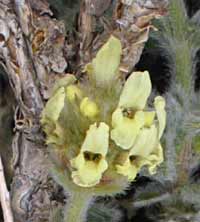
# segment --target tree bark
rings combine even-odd
[[[50,211],[54,204],[52,203],[51,198],[52,193],[49,178],[49,164],[39,121],[41,112],[44,105],[44,94],[42,86],[42,79],[41,77],[43,68],[39,73],[37,61],[34,61],[34,55],[32,55],[31,44],[31,34],[29,40],[28,36],[30,31],[34,33],[34,29],[31,25],[31,13],[28,2],[22,1],[15,1],[14,3],[10,1],[0,1],[0,11],[1,9],[0,18],[1,26],[3,31],[1,34],[2,38],[0,52],[1,52],[2,62],[7,72],[10,84],[14,92],[17,103],[15,114],[15,134],[12,145],[13,149],[13,162],[14,174],[11,191],[12,201],[12,206],[14,213],[15,221],[28,221],[26,222],[48,221]]]
[[[13,216],[11,208],[10,199],[10,193],[9,193],[7,188],[5,179],[4,170],[1,158],[1,155],[0,157],[0,182],[1,180],[0,187],[0,201],[3,211],[4,222],[14,222]]]

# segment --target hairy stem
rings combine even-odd
[[[142,200],[134,202],[133,203],[133,207],[137,209],[145,207],[148,207],[154,204],[161,202],[164,203],[162,202],[170,200],[171,196],[170,193],[165,193],[161,195],[160,196],[154,197],[150,199],[146,200]]]
[[[93,198],[90,194],[75,192],[70,196],[69,201],[69,202],[67,205],[67,210],[65,214],[65,217],[64,222],[85,222],[87,217],[87,211],[91,202]]]

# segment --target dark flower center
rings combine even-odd
[[[141,160],[139,156],[134,155],[130,155],[132,156],[129,156],[129,161],[130,159],[131,164],[133,164],[137,167],[141,166],[140,165],[140,160]]]
[[[134,155],[131,155],[129,158],[129,159],[131,163],[137,160],[138,157]]]
[[[84,152],[84,157],[86,161],[92,161],[96,163],[97,163],[101,160],[102,156],[102,155],[98,153],[94,153],[87,151]]]
[[[135,114],[135,110],[134,112],[131,108],[124,108],[122,112],[124,114],[122,115],[128,118],[133,119]]]

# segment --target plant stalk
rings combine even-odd
[[[87,218],[87,211],[93,198],[91,194],[85,193],[75,192],[69,197],[69,201],[67,204],[67,210],[66,210],[64,222],[85,222]]]

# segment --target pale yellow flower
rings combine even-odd
[[[146,103],[151,91],[151,83],[149,74],[146,70],[145,72],[134,72],[127,80],[122,91],[119,101],[118,108],[114,112],[112,116],[112,126],[113,128],[111,132],[111,137],[114,142],[119,146],[124,149],[130,149],[133,145],[138,134],[141,128],[146,124],[150,124],[150,123],[154,117],[154,113],[146,113],[142,111],[145,107]]]
[[[144,126],[140,131],[136,139],[134,144],[130,150],[124,163],[116,166],[117,172],[123,175],[128,177],[129,180],[134,180],[134,179],[139,171],[143,166],[147,166],[151,174],[155,173],[155,170],[158,165],[163,162],[163,150],[159,141],[163,133],[166,124],[166,120],[165,101],[163,97],[159,96],[154,99],[154,104],[156,111],[156,118],[154,111],[148,112],[144,111],[145,118],[145,122]],[[157,121],[156,119],[157,116]]]
[[[122,165],[118,165],[116,166],[117,170],[117,172],[125,176],[127,176],[130,181],[135,179],[135,178],[137,174],[143,166],[147,166],[151,174],[155,173],[156,166],[163,162],[163,150],[160,143],[159,142],[159,132],[158,127],[154,124],[147,128],[146,127],[141,130],[135,142],[135,143],[129,152],[129,153],[126,160],[125,161]]]
[[[83,187],[91,187],[96,185],[100,182],[102,175],[107,168],[108,166],[107,162],[105,158],[108,150],[109,138],[109,128],[105,123],[101,122],[98,127],[96,123],[92,125],[91,125],[88,131],[84,141],[81,148],[80,152],[77,157],[71,160],[71,165],[77,170],[72,172],[72,178],[75,184],[76,184]]]
[[[133,117],[129,117],[127,113],[127,115],[124,114],[124,110],[121,109],[121,108],[117,108],[119,109],[116,109],[112,116],[112,122],[113,130],[111,130],[111,137],[115,142],[117,145],[124,149],[129,149],[133,144],[141,128],[144,124],[145,119],[144,118],[144,113],[141,111],[137,111],[134,115]]]

